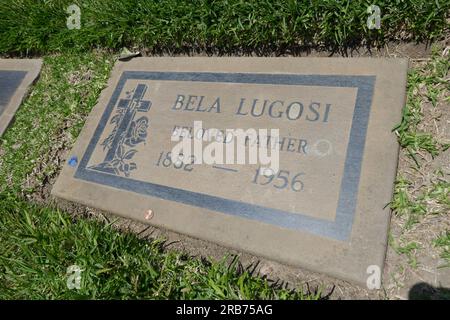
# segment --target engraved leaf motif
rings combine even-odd
[[[128,151],[127,151],[123,157],[124,160],[129,160],[133,158],[133,157],[137,152],[137,150],[133,149]]]
[[[111,118],[110,122],[111,124],[116,123],[118,123],[120,121],[122,114],[120,113],[115,115]]]
[[[117,150],[116,154],[119,159],[123,159],[124,157],[123,158],[124,153],[124,149],[122,145],[119,145],[117,149]]]
[[[110,162],[110,166],[112,167],[116,167],[119,166],[120,162],[121,162],[120,159],[115,158],[115,159]]]
[[[134,163],[130,163],[129,166],[130,171],[133,170],[137,169],[137,164],[133,162]]]

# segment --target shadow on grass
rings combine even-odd
[[[438,287],[434,287],[427,283],[423,282],[419,282],[412,287],[409,292],[408,298],[411,300],[450,300],[450,288]]]

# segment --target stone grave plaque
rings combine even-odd
[[[393,128],[401,119],[401,110],[405,102],[407,60],[362,58],[351,59],[335,58],[139,58],[126,62],[117,62],[109,83],[89,117],[52,191],[53,195],[147,223],[218,243],[289,264],[328,274],[365,285],[369,276],[377,276],[382,270],[386,248],[390,211],[388,205],[392,196],[399,148]],[[260,153],[251,161],[251,150],[268,153],[264,159]],[[242,132],[249,134],[242,139],[237,138]]]
[[[42,65],[42,61],[38,59],[0,59],[0,136],[2,135],[13,118],[22,101],[25,96],[30,85],[32,84],[39,74]]]

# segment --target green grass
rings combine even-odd
[[[403,231],[411,230],[413,226],[419,224],[426,215],[450,215],[450,182],[448,174],[439,168],[433,172],[431,168],[423,168],[427,161],[448,150],[450,145],[448,140],[440,140],[433,134],[432,130],[428,130],[424,127],[427,123],[437,119],[424,119],[424,113],[437,108],[448,108],[449,102],[450,84],[448,80],[448,76],[450,69],[450,60],[440,54],[435,46],[430,61],[421,66],[410,70],[408,78],[407,103],[403,110],[402,122],[394,129],[398,137],[398,141],[406,153],[413,161],[414,165],[398,176],[396,181],[393,199],[390,205],[395,215],[403,217],[402,223]],[[422,249],[417,242],[412,241],[403,245],[397,244],[392,237],[389,242],[391,247],[399,254],[403,254],[407,257],[408,263],[413,268],[417,267],[417,251]],[[443,248],[443,258],[447,260],[450,267],[450,258],[448,254],[448,230],[446,233],[437,239],[433,245]],[[433,177],[429,182],[424,181],[423,175]],[[417,180],[421,182],[421,187],[417,188]],[[411,181],[402,175],[406,173]],[[412,182],[416,179],[416,183]]]
[[[425,124],[424,115],[425,108],[436,108],[438,103],[445,104],[444,108],[448,106],[450,89],[450,84],[448,80],[448,76],[450,69],[450,60],[446,57],[442,57],[435,46],[432,55],[431,60],[421,67],[410,70],[408,77],[407,102],[403,110],[402,122],[394,128],[401,146],[415,163],[415,167],[411,168],[411,172],[421,175],[421,164],[426,161],[420,154],[424,154],[434,157],[450,147],[449,141],[439,141],[431,132],[421,129],[421,125]],[[435,180],[430,185],[413,192],[412,182],[401,176],[397,178],[393,199],[391,203],[391,207],[397,215],[406,216],[405,228],[409,228],[420,221],[421,216],[428,214],[444,214],[450,211],[450,183],[446,175],[439,170],[434,174]],[[429,204],[435,205],[440,210],[435,212]]]
[[[415,224],[419,222],[421,217],[427,214],[446,214],[450,213],[450,182],[443,177],[442,180],[435,182],[428,186],[421,188],[421,192],[415,193],[413,196],[410,191],[411,187],[411,182],[400,176],[395,183],[394,196],[391,203],[391,207],[397,215],[405,216],[406,220],[404,226],[407,230]]]
[[[407,150],[408,154],[412,157],[419,167],[419,163],[416,156],[418,151],[424,151],[428,153],[432,156],[436,156],[439,152],[447,149],[450,145],[448,142],[444,142],[436,141],[432,134],[418,130],[418,125],[422,123],[424,103],[429,102],[434,109],[441,95],[447,99],[450,91],[450,84],[447,78],[446,78],[450,69],[450,60],[446,57],[441,57],[435,46],[433,51],[432,60],[423,67],[410,70],[408,75],[407,96],[407,103],[403,110],[402,122],[394,128],[398,136],[400,145]]]
[[[446,262],[446,266],[450,268],[450,230],[448,230],[437,238],[434,242],[435,247],[437,247],[441,249],[441,256]]]
[[[401,1],[381,0],[370,1],[366,0],[302,0],[167,0],[163,1],[145,0],[50,0],[44,1],[28,0],[0,1],[0,53],[23,54],[57,52],[71,50],[87,50],[100,47],[116,49],[126,46],[144,47],[156,52],[160,51],[173,52],[200,51],[230,53],[256,52],[261,54],[286,53],[305,46],[316,46],[339,49],[360,44],[380,45],[389,40],[429,41],[441,36],[448,27],[450,0],[405,0]],[[66,10],[69,4],[77,3],[81,9],[81,30],[69,30],[66,26],[67,17]],[[367,26],[367,8],[371,5],[379,5],[382,16],[380,30],[369,30]]]
[[[391,208],[394,210],[395,214],[405,216],[407,217],[405,224],[405,228],[410,228],[414,224],[419,222],[419,218],[427,213],[427,209],[426,204],[413,198],[410,194],[409,191],[411,183],[404,178],[400,177],[396,180],[394,191],[394,195],[393,199],[391,203]]]
[[[34,205],[19,199],[10,193],[4,192],[0,194],[0,299],[168,299],[319,299],[320,293],[305,295],[300,291],[287,289],[259,277],[253,276],[250,268],[244,269],[237,260],[213,262],[190,258],[177,252],[164,250],[164,242],[141,240],[135,234],[119,232],[110,225],[106,225],[87,219],[74,220],[70,216],[55,209]],[[67,282],[71,273],[66,268],[75,265],[82,269],[79,289],[68,289]]]
[[[34,192],[34,186],[39,187],[51,177],[55,175],[60,166],[59,162],[54,162],[61,150],[70,149],[81,129],[87,116],[90,112],[107,81],[113,62],[113,57],[104,53],[98,53],[56,55],[44,57],[44,65],[39,79],[33,88],[30,95],[18,110],[14,124],[10,126],[0,140],[0,150],[4,150],[0,160],[0,191],[5,188],[12,188],[20,194]]]

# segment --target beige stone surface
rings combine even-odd
[[[386,206],[391,199],[397,163],[398,145],[392,129],[401,119],[401,109],[405,102],[406,73],[408,64],[406,59],[342,58],[138,58],[130,61],[117,63],[108,85],[88,119],[71,154],[79,161],[65,166],[52,191],[53,195],[147,223],[211,241],[296,266],[300,266],[365,285],[368,277],[367,268],[374,265],[383,268],[390,211]],[[261,176],[254,184],[258,164],[232,164],[212,166],[205,164],[184,165],[178,169],[172,164],[165,166],[162,161],[177,143],[170,140],[175,126],[193,127],[194,121],[202,121],[203,128],[232,129],[278,129],[284,140],[280,153],[280,175],[289,176],[287,185],[279,175],[271,181]],[[241,102],[245,101],[241,113],[248,112],[254,98],[261,109],[266,100],[265,112],[259,117],[237,114]],[[287,105],[300,102],[304,106],[302,115],[295,120],[288,119]],[[173,110],[179,94],[184,96],[184,108],[193,110]],[[301,178],[302,188],[296,191],[289,186],[296,175]],[[139,86],[147,88],[139,101],[132,101]],[[273,101],[280,101],[269,113],[268,107]],[[193,103],[185,107],[190,95]],[[218,113],[217,98],[221,106]]]
[[[42,63],[42,59],[0,59],[0,85],[4,87],[0,89],[0,137],[13,119],[16,112],[27,93],[30,85],[35,81],[39,74],[41,69]],[[23,73],[23,76],[18,77],[14,74],[15,72]],[[10,78],[18,79],[17,83],[11,83]],[[6,86],[11,86],[11,87],[6,90]]]

